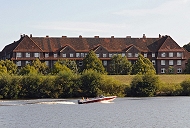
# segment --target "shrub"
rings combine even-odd
[[[131,95],[134,96],[150,96],[148,97],[153,96],[155,95],[160,83],[158,77],[154,75],[150,75],[146,74],[144,75],[138,75],[134,77],[131,83]]]

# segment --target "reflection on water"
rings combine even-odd
[[[71,128],[77,128],[81,127],[86,128],[111,128],[151,128],[185,128],[190,126],[190,120],[189,122],[190,112],[190,97],[155,97],[151,98],[115,98],[114,102],[108,103],[104,102],[102,103],[80,104],[77,103],[77,99],[48,99],[26,100],[0,100],[0,128],[64,128],[62,127]]]

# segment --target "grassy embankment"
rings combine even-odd
[[[170,85],[171,84],[179,84],[183,81],[189,78],[190,78],[190,75],[186,75],[182,74],[183,75],[157,75],[162,83]],[[130,85],[130,84],[132,80],[135,75],[110,75],[110,77],[112,77],[124,84],[129,85]]]

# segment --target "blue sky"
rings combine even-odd
[[[143,34],[146,34],[146,37],[158,37],[159,34],[164,35],[169,35],[181,46],[182,46],[190,42],[190,0],[0,0],[0,44],[1,51],[4,47],[4,46],[20,39],[20,34],[25,34],[29,35],[31,34],[36,37],[45,37],[47,34],[51,37],[59,37],[63,36],[74,37],[78,37],[80,34],[84,37],[93,37],[98,34],[101,37],[109,37],[113,36],[118,37],[123,37],[129,36],[141,38]]]

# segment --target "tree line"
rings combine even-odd
[[[83,67],[79,69],[74,61],[66,60],[60,60],[56,62],[51,70],[43,63],[38,59],[27,65],[18,70],[17,66],[10,60],[0,61],[0,98],[6,99],[35,98],[59,98],[82,97],[95,97],[99,95],[115,95],[123,97],[124,96],[145,96],[168,95],[190,95],[190,81],[185,81],[179,85],[171,92],[164,92],[161,87],[161,83],[156,75],[156,72],[151,62],[148,58],[144,58],[140,53],[138,59],[133,65],[124,57],[120,55],[115,55],[112,57],[111,70],[113,74],[134,74],[136,75],[133,79],[130,85],[126,85],[122,84],[118,81],[112,77],[108,77],[107,73],[104,68],[100,59],[96,57],[96,54],[91,50],[88,55],[84,58],[83,63]]]

